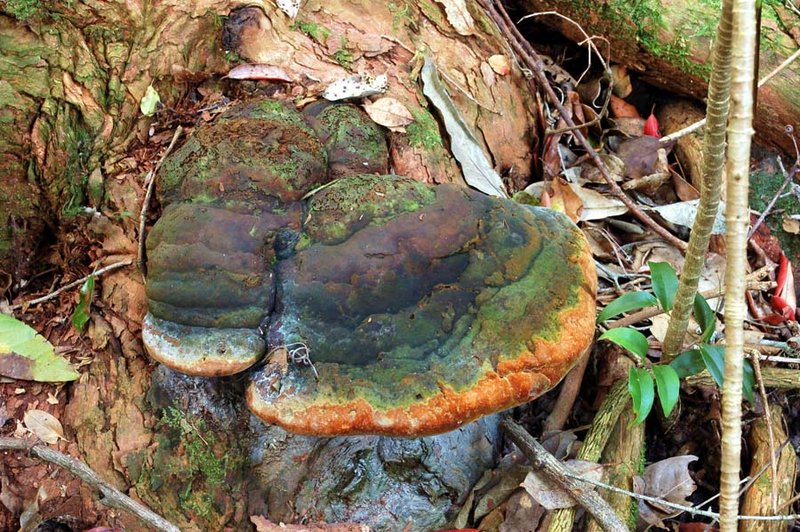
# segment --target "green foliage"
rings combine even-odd
[[[59,382],[76,380],[80,375],[65,359],[55,354],[53,346],[42,336],[29,326],[11,316],[4,314],[0,314],[0,375],[16,379],[32,380],[42,382]]]
[[[647,357],[648,345],[647,338],[639,331],[631,328],[623,327],[610,329],[602,334],[599,339],[602,340],[607,340],[612,342],[635,354],[643,359]]]
[[[90,309],[93,297],[95,285],[95,277],[92,273],[83,284],[79,291],[79,302],[72,315],[71,320],[74,327],[82,334],[86,324],[90,317]]]
[[[632,398],[636,415],[635,423],[640,423],[646,418],[652,408],[657,392],[663,412],[669,416],[679,399],[680,379],[699,373],[706,368],[718,386],[722,387],[724,375],[724,347],[709,344],[715,330],[716,315],[702,295],[696,294],[693,306],[693,313],[701,329],[699,347],[680,354],[668,364],[650,364],[646,358],[648,347],[647,337],[636,329],[625,327],[612,328],[603,333],[598,339],[611,341],[639,357],[639,367],[630,369],[628,387]],[[630,292],[609,303],[598,316],[599,323],[629,311],[658,305],[663,311],[669,311],[672,307],[679,282],[674,269],[667,263],[649,262],[655,296],[646,292]],[[752,365],[745,360],[743,392],[746,398],[752,402],[754,381]]]
[[[651,410],[654,402],[655,392],[653,383],[653,379],[647,369],[643,368],[631,368],[629,372],[628,390],[632,398],[634,411],[637,416],[633,424],[638,424],[644,421]]]
[[[658,305],[658,301],[653,295],[648,292],[628,292],[610,303],[602,310],[598,316],[597,321],[602,322],[626,312],[637,310],[644,308]]]
[[[675,294],[678,288],[679,282],[675,271],[669,263],[663,262],[647,262],[651,272],[652,288],[661,308],[668,313],[673,307]]]
[[[443,146],[443,142],[436,122],[429,112],[422,108],[410,110],[415,121],[406,126],[409,142],[412,147],[422,148],[428,151],[432,151]]]

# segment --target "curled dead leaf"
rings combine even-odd
[[[374,122],[396,132],[404,132],[403,126],[407,125],[415,120],[409,110],[396,98],[388,97],[384,97],[372,102],[365,102],[363,106],[367,113]]]
[[[467,8],[465,0],[435,0],[440,4],[444,6],[447,19],[459,35],[470,35],[474,33],[474,21]]]
[[[573,507],[576,503],[574,498],[565,490],[538,475],[535,471],[530,471],[521,485],[531,496],[537,502],[548,510]],[[564,464],[573,474],[589,480],[601,481],[603,473],[603,466],[594,462],[578,460],[568,460]],[[581,483],[584,490],[592,489],[592,485]]]
[[[502,76],[506,75],[510,72],[511,68],[510,62],[507,56],[501,54],[497,54],[489,57],[487,61],[490,66],[495,73]]]
[[[282,68],[272,65],[261,63],[256,63],[252,64],[244,64],[238,65],[229,71],[225,78],[239,80],[272,80],[290,82],[292,81],[291,76],[285,72]]]
[[[49,413],[38,409],[31,409],[24,413],[23,422],[26,428],[44,442],[48,444],[53,444],[57,443],[59,439],[65,439],[62,426],[59,420]]]

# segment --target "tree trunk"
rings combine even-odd
[[[455,104],[513,190],[528,183],[537,123],[522,72],[496,73],[486,59],[507,52],[502,39],[484,13],[469,1],[472,25],[454,27],[441,4],[424,1],[387,4],[355,1],[305,2],[294,22],[270,2],[252,2],[238,11],[233,1],[34,2],[18,0],[4,3],[0,15],[0,166],[4,181],[0,197],[0,267],[15,303],[34,297],[20,288],[22,282],[54,266],[68,276],[88,272],[98,264],[136,256],[143,173],[154,165],[162,146],[150,130],[170,138],[176,123],[191,125],[196,115],[183,115],[193,97],[246,90],[291,96],[297,102],[315,99],[329,82],[353,73],[388,74],[388,95],[400,100],[416,118],[405,133],[388,134],[394,171],[433,183],[460,180],[460,171],[446,148],[445,136],[416,82],[417,51],[427,53],[442,73]],[[295,436],[256,421],[244,408],[241,379],[192,379],[153,365],[143,354],[140,333],[146,307],[142,277],[132,266],[101,278],[86,335],[77,334],[66,318],[74,305],[72,294],[18,314],[61,348],[88,362],[79,381],[66,387],[66,395],[50,385],[0,384],[8,418],[21,419],[27,408],[47,409],[63,422],[66,440],[57,446],[83,459],[102,476],[186,530],[246,529],[251,515],[267,515],[276,520],[355,521],[392,528],[442,528],[485,468],[491,467],[497,450],[497,418],[490,417],[443,436],[410,440],[370,437],[322,439]],[[69,516],[74,527],[101,525],[140,528],[130,516],[107,513],[90,490],[63,472],[55,472],[31,459],[5,461],[0,466],[4,498],[0,510],[0,529],[15,528],[19,513],[38,497],[40,517]],[[237,62],[259,62],[281,67],[295,80],[290,84],[220,80]],[[165,107],[153,117],[143,117],[138,105],[151,84]],[[55,405],[46,402],[49,392],[61,400]]]

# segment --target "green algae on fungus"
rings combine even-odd
[[[277,102],[246,103],[234,107],[209,126],[198,128],[194,135],[164,163],[160,193],[166,202],[203,198],[203,193],[216,197],[234,198],[254,202],[271,197],[282,202],[298,200],[310,189],[325,182],[327,161],[325,151],[311,128],[306,125],[299,113]]]
[[[531,208],[451,185],[429,187],[410,178],[359,173],[366,164],[373,170],[386,168],[388,155],[381,135],[361,134],[369,126],[360,110],[350,105],[315,105],[303,112],[313,128],[297,124],[298,114],[274,102],[243,104],[211,125],[201,127],[165,166],[171,170],[164,191],[169,203],[148,238],[149,271],[147,289],[150,311],[143,324],[143,343],[152,357],[179,371],[200,376],[230,375],[248,368],[269,349],[306,346],[315,367],[302,366],[302,353],[290,353],[290,366],[269,364],[255,374],[247,393],[250,409],[263,419],[297,433],[324,435],[369,433],[410,437],[447,431],[480,417],[527,401],[547,391],[563,377],[593,337],[595,278],[590,252],[579,230],[564,216],[549,210]],[[377,142],[378,147],[350,149],[353,138]],[[307,161],[326,161],[325,151],[330,152],[330,168],[314,166]],[[327,174],[337,174],[336,180],[319,189]]]
[[[404,203],[398,197],[418,194],[420,185],[396,176],[364,176],[339,180],[337,188],[359,190],[338,212],[353,223],[342,239],[329,239],[325,231],[307,230],[313,242],[275,267],[279,282],[276,306],[267,337],[271,347],[301,342],[308,347],[314,368],[290,366],[287,373],[270,366],[256,373],[248,392],[248,405],[260,418],[295,432],[320,435],[371,433],[405,436],[431,434],[453,429],[480,416],[523,403],[551,388],[563,377],[592,338],[595,280],[591,259],[580,231],[563,215],[547,209],[530,208],[449,185],[429,189],[433,196]],[[392,207],[376,216],[371,194],[386,198]],[[330,201],[325,215],[335,220],[338,201]]]
[[[310,124],[325,147],[328,157],[329,175],[331,179],[354,174],[385,174],[388,170],[388,149],[385,137],[380,129],[366,114],[363,110],[352,104],[332,104],[321,100],[306,107],[303,111],[303,115]]]

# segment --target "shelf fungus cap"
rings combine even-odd
[[[596,274],[591,254],[581,232],[567,217],[552,210],[528,207],[447,184],[432,188],[397,176],[356,176],[343,179],[312,197],[296,253],[277,264],[277,304],[266,338],[274,352],[264,367],[252,373],[247,393],[248,406],[258,417],[296,433],[321,436],[372,434],[409,437],[448,432],[485,415],[528,402],[557,385],[591,343],[594,329]]]

